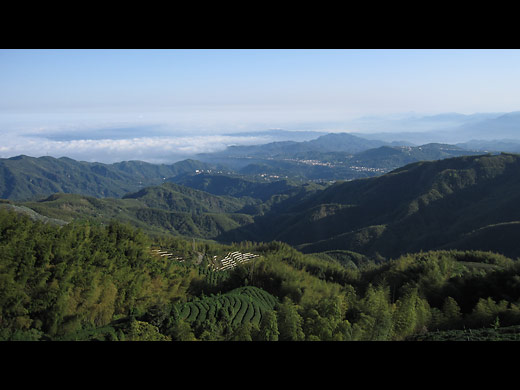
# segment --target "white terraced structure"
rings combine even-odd
[[[159,255],[161,257],[165,257],[171,259],[177,260],[180,262],[184,262],[184,258],[179,256],[175,256],[175,255],[166,251],[163,251],[159,249],[152,249],[152,253]]]
[[[229,252],[226,257],[218,261],[214,255],[214,259],[217,264],[212,267],[216,271],[222,271],[232,269],[238,265],[247,262],[259,256],[251,253]]]

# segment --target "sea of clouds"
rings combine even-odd
[[[232,145],[251,145],[272,142],[278,139],[265,135],[248,134],[248,132],[269,129],[273,122],[247,121],[238,114],[225,116],[225,120],[205,112],[194,112],[184,116],[136,114],[92,113],[66,113],[42,112],[36,113],[0,112],[0,158],[8,158],[24,154],[33,157],[47,156],[58,157],[67,157],[82,161],[109,163],[132,160],[139,160],[154,163],[171,163],[188,158],[196,158],[197,154],[221,151]]]
[[[309,117],[293,114],[299,121],[289,120],[277,111],[264,111],[252,112],[237,110],[223,110],[215,109],[188,109],[171,112],[113,112],[109,110],[104,111],[56,112],[43,110],[39,112],[14,112],[0,111],[0,158],[8,158],[24,154],[33,157],[48,156],[57,157],[67,157],[81,161],[109,163],[132,160],[139,160],[154,163],[171,163],[188,158],[195,158],[198,153],[210,153],[220,151],[232,145],[247,145],[262,144],[280,140],[276,135],[254,134],[275,128],[282,128],[288,130],[309,130]]]
[[[200,153],[208,153],[220,151],[231,145],[249,145],[269,142],[269,137],[260,137],[212,135],[149,136],[113,139],[109,138],[101,138],[89,139],[88,135],[81,139],[69,139],[63,140],[46,138],[42,136],[4,134],[2,143],[0,145],[0,157],[5,158],[17,156],[22,154],[34,157],[47,156],[58,157],[68,157],[76,160],[94,162],[112,163],[121,161],[138,160],[154,163],[170,163],[195,156]]]

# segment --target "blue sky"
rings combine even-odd
[[[46,136],[53,133],[76,132],[76,141],[106,127],[150,129],[141,136],[217,135],[227,132],[276,128],[313,128],[323,130],[333,122],[338,130],[338,123],[345,123],[344,130],[349,131],[347,122],[362,116],[412,113],[429,115],[446,112],[469,114],[480,112],[507,112],[520,110],[520,50],[433,50],[353,50],[237,50],[49,50],[0,50],[0,132]],[[136,138],[136,131],[129,131],[129,136]],[[4,145],[3,155],[9,152]]]
[[[516,110],[520,95],[520,50],[391,50],[237,50],[6,50],[0,51],[0,110],[55,111],[163,111],[183,106],[245,108],[251,111],[274,108],[298,111],[310,108],[323,109],[329,107],[350,117],[367,114],[414,111],[430,113],[452,111],[468,113],[487,111],[501,111]]]

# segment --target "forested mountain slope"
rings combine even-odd
[[[266,201],[274,195],[280,194],[295,188],[298,185],[287,180],[281,180],[266,182],[253,181],[238,177],[227,175],[219,175],[204,173],[199,174],[190,174],[180,175],[170,179],[174,183],[204,191],[216,195],[226,195],[236,197],[249,197]]]
[[[162,233],[192,237],[211,238],[224,232],[252,222],[252,216],[247,214],[248,207],[255,209],[254,204],[259,203],[250,199],[240,200],[235,198],[215,195],[170,183],[166,183],[160,186],[148,187],[137,192],[128,194],[121,198],[99,198],[74,194],[54,194],[40,201],[16,202],[17,206],[28,208],[48,218],[57,219],[69,222],[76,220],[81,221],[88,220],[106,224],[113,220],[129,223],[150,233]]]
[[[478,152],[470,150],[466,150],[456,146],[447,144],[432,143],[419,146],[382,146],[378,148],[367,150],[352,156],[350,160],[351,164],[361,166],[382,168],[392,170],[415,162],[424,161],[431,161],[460,156],[471,155],[486,154],[483,152]]]
[[[318,252],[333,249],[346,249],[365,254],[387,257],[392,257],[409,252],[445,247],[468,246],[467,241],[477,234],[480,239],[471,241],[475,249],[483,247],[513,256],[520,256],[520,251],[512,245],[505,246],[494,243],[491,237],[496,235],[493,225],[520,221],[520,156],[509,154],[459,157],[431,162],[422,162],[411,164],[378,177],[337,183],[298,203],[288,201],[275,212],[255,219],[255,224],[225,234],[220,238],[237,240],[241,237],[263,241],[280,240],[297,246],[307,252]],[[507,229],[517,229],[517,224],[509,224]]]
[[[46,156],[37,158],[23,155],[6,159],[0,159],[0,199],[25,200],[32,198],[48,196],[54,193],[72,193],[98,197],[119,197],[127,193],[136,191],[146,186],[161,184],[167,178],[186,172],[193,172],[197,169],[207,169],[214,166],[192,160],[181,161],[172,165],[154,164],[138,161],[129,161],[112,164],[92,163],[74,160],[66,157],[56,158]]]
[[[137,192],[124,195],[121,199],[137,199],[141,202],[149,207],[161,208],[174,211],[198,213],[205,212],[223,213],[230,212],[236,212],[243,208],[246,204],[253,203],[258,203],[251,200],[241,200],[228,196],[220,196],[211,194],[207,192],[183,186],[168,182],[158,186],[153,186],[144,188]]]

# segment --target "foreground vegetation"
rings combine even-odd
[[[208,241],[192,241],[170,236],[150,236],[135,228],[114,221],[107,225],[84,222],[72,222],[63,226],[42,223],[8,210],[0,209],[0,340],[128,340],[183,341],[190,340],[315,341],[436,340],[468,337],[469,331],[482,339],[515,339],[520,323],[520,262],[492,252],[447,250],[408,254],[379,264],[355,253],[337,251],[318,254],[304,254],[281,242],[259,243],[245,242],[225,246]],[[207,267],[208,259],[226,254],[229,250],[241,250],[258,254],[258,258],[224,273],[213,272]],[[162,248],[183,258],[183,262],[158,256],[151,248]]]

